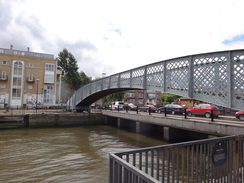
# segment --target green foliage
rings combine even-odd
[[[174,102],[176,99],[180,98],[180,96],[172,94],[166,96],[162,96],[162,103],[165,104]]]
[[[81,86],[83,86],[91,82],[92,79],[86,75],[82,70],[80,73],[80,82]]]
[[[63,70],[64,75],[63,79],[68,85],[72,91],[74,91],[79,88],[80,84],[80,79],[79,75],[77,62],[73,55],[70,52],[69,53],[67,49],[63,49],[58,55],[57,62],[58,62],[58,66],[60,66]]]
[[[86,75],[83,71],[79,72],[79,68],[77,62],[77,61],[73,55],[67,49],[63,49],[58,55],[58,56],[56,59],[59,67],[61,67],[63,72],[62,85],[62,93],[61,95],[63,102],[66,102],[68,99],[73,93],[75,91],[81,87],[82,86],[91,82],[91,78],[87,76]]]
[[[124,97],[125,92],[116,92],[118,93],[113,93],[109,95],[107,95],[107,96],[102,98],[102,103],[104,104],[107,103],[105,104],[110,104],[114,101],[122,101]]]

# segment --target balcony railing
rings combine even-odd
[[[0,78],[1,81],[7,81],[8,80],[8,76],[6,75],[1,75]]]
[[[1,53],[3,54],[14,55],[18,56],[33,57],[43,59],[49,59],[53,60],[54,59],[54,55],[50,54],[41,53],[37,53],[28,51],[21,51],[17,50],[9,49],[0,48],[0,55]]]
[[[26,81],[29,83],[34,83],[35,81],[35,77],[29,78],[31,77],[26,77]]]

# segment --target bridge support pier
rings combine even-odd
[[[151,124],[148,124],[140,122],[137,121],[136,124],[136,131],[137,133],[146,134],[153,134],[157,132],[160,132],[160,134],[163,133],[163,128],[164,127]]]
[[[207,134],[196,132],[185,130],[173,128],[168,127],[164,127],[164,131],[163,135],[165,140],[170,141],[180,140],[197,139],[195,140],[200,139],[206,139],[208,138],[208,134]]]
[[[120,129],[125,129],[129,131],[134,131],[132,132],[136,131],[136,123],[135,121],[125,120],[127,119],[118,118],[117,121],[117,127]]]

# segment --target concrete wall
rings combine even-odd
[[[100,113],[74,113],[72,114],[35,114],[29,115],[29,126],[30,128],[43,127],[56,127],[73,126],[92,125],[105,125],[105,121],[104,116]]]
[[[0,129],[22,128],[37,128],[56,127],[69,127],[73,126],[92,125],[105,125],[105,117],[100,113],[74,113],[68,114],[38,114],[16,115],[9,115],[1,116],[0,119]]]

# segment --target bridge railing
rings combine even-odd
[[[244,182],[244,135],[240,136],[233,136],[188,142],[147,148],[118,153],[113,153],[109,155],[110,164],[110,183],[134,183],[145,182],[180,183],[200,183],[204,182],[233,183],[240,183]]]
[[[229,51],[224,51],[200,54],[192,55],[161,61],[136,68],[112,75],[92,82],[84,86],[77,90],[67,103],[71,108],[75,110],[77,106],[88,106],[100,98],[96,98],[94,94],[108,90],[115,92],[132,89],[160,91],[165,93],[169,93],[178,95],[209,103],[234,109],[243,110],[244,106],[244,58],[244,50],[231,50]],[[110,93],[103,92],[103,97]]]

